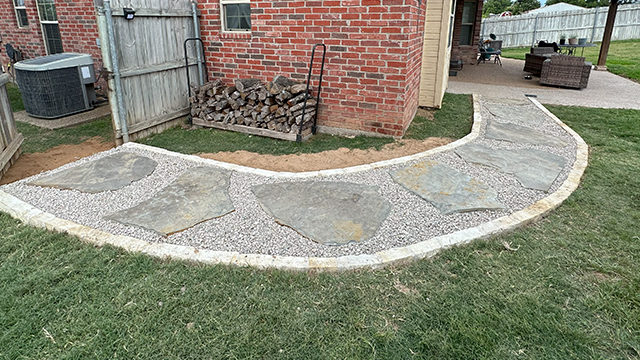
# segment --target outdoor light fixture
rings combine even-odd
[[[135,13],[135,11],[131,8],[123,8],[123,10],[124,16],[126,20],[130,20],[134,19]]]

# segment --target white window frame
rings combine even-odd
[[[235,4],[250,4],[250,0],[220,0],[219,4],[220,12],[221,31],[224,33],[245,34],[251,33],[252,29],[246,30],[226,30],[226,18],[225,14],[224,5]],[[253,27],[253,25],[250,26]]]
[[[40,7],[38,3],[38,0],[36,0],[36,6],[38,13],[38,19],[40,23],[40,26],[43,39],[44,47],[48,56],[50,53],[49,44],[46,38],[45,30],[43,25],[48,24],[55,24],[59,26],[59,22],[57,20],[55,21],[50,21],[42,20],[41,12],[40,11]],[[57,8],[56,10],[56,20],[57,18]]]
[[[26,5],[21,6],[17,6],[15,3],[15,0],[12,0],[13,8],[14,6],[14,11],[16,18],[18,28],[24,28],[29,27],[28,15],[27,18],[27,24],[25,25],[21,25],[21,22],[20,17],[18,14],[18,10],[24,10],[26,14]]]
[[[451,0],[451,3],[449,17],[449,32],[448,36],[447,49],[450,50],[452,46],[453,42],[453,37],[455,26],[455,17],[456,5],[457,1],[455,0]]]

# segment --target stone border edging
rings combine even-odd
[[[588,163],[588,146],[578,134],[562,122],[535,99],[529,98],[531,102],[549,116],[576,140],[576,159],[566,179],[558,189],[544,198],[523,209],[506,216],[469,228],[402,247],[391,248],[372,254],[342,256],[338,257],[303,257],[256,254],[242,254],[238,252],[217,251],[164,243],[153,243],[128,236],[116,235],[66,220],[45,212],[7,193],[0,191],[0,210],[5,212],[29,225],[65,233],[78,237],[83,241],[100,247],[106,244],[157,257],[216,264],[251,266],[263,269],[270,268],[303,271],[315,270],[326,271],[342,271],[363,268],[376,268],[405,261],[430,257],[441,249],[469,242],[473,240],[512,230],[520,226],[533,222],[559,206],[578,186]],[[307,177],[332,175],[362,171],[412,160],[441,151],[433,151],[439,149],[456,147],[474,139],[478,136],[482,122],[477,96],[474,96],[474,121],[472,132],[464,138],[439,148],[422,153],[372,164],[356,166],[342,169],[326,170],[303,173],[282,173],[252,168],[200,158],[207,163],[233,170],[268,176],[287,177]],[[137,144],[132,146],[177,156],[165,150],[158,151],[152,147]],[[177,154],[191,159],[197,156]]]

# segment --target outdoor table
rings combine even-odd
[[[594,47],[597,45],[592,43],[582,44],[584,45],[574,44],[568,44],[558,45],[562,52],[563,50],[565,54],[570,55],[574,55],[575,52],[577,48],[581,48],[581,56],[583,56],[584,52],[584,48],[589,47]]]

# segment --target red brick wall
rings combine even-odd
[[[462,15],[464,0],[457,0],[456,5],[456,10],[454,24],[454,29],[451,58],[453,60],[462,60],[464,64],[476,64],[478,49],[478,43],[480,39],[480,35],[482,16],[483,0],[477,0],[475,25],[473,31],[473,38],[471,44],[473,45],[460,45],[461,29]]]
[[[252,77],[267,81],[280,74],[302,80],[306,79],[312,44],[324,42],[328,47],[325,67],[319,125],[347,128],[388,135],[401,136],[415,114],[418,97],[425,2],[416,0],[251,0],[252,33],[248,34],[222,33],[218,0],[203,0],[198,5],[202,12],[201,29],[205,45],[210,77],[220,77],[228,82],[238,78]]]
[[[97,45],[97,39],[99,38],[95,8],[92,0],[56,0],[56,8],[63,46],[65,52],[75,52],[91,54],[95,62],[96,71],[102,68],[102,63],[101,52]]]
[[[56,0],[56,9],[64,51],[86,53],[91,54],[95,62],[96,73],[97,75],[102,66],[101,54],[96,42],[98,32],[93,2],[89,0]],[[26,11],[29,17],[29,26],[24,28],[18,28],[13,6],[12,0],[0,0],[0,32],[3,44],[10,43],[22,51],[25,58],[29,58],[46,55],[45,47],[37,12],[35,0],[25,0]],[[9,61],[2,45],[2,61],[5,66]]]
[[[1,55],[1,59],[4,66],[9,62],[5,52],[4,44],[10,43],[15,47],[22,51],[25,57],[33,57],[43,55],[45,52],[42,35],[35,3],[35,0],[25,0],[26,11],[28,16],[29,27],[18,28],[17,20],[15,14],[12,0],[0,0],[0,35],[2,40]]]

